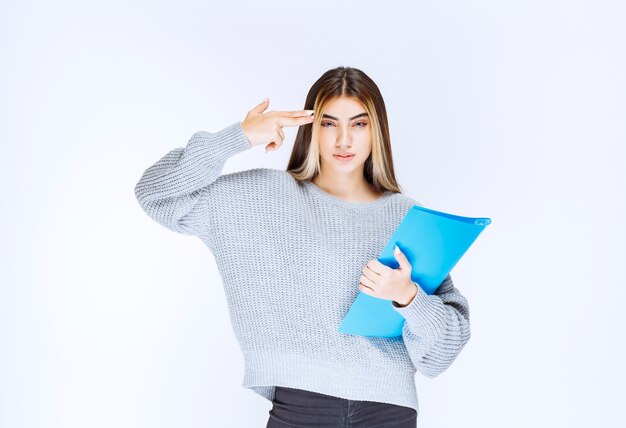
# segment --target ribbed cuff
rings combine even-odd
[[[241,121],[238,121],[217,132],[212,133],[204,131],[200,131],[194,134],[194,137],[201,138],[205,144],[209,145],[211,149],[210,151],[213,163],[220,161],[224,161],[236,154],[252,148],[250,143],[243,130]]]
[[[245,139],[249,148],[252,148],[253,146],[245,134],[244,130],[243,132],[242,121],[238,121],[236,124],[239,132],[240,132],[241,136],[241,138]]]
[[[405,318],[411,331],[420,336],[427,335],[432,335],[436,332],[445,327],[445,320],[446,310],[443,302],[439,296],[435,295],[428,295],[414,282],[418,290],[417,294],[407,306],[401,307],[392,302],[392,307]]]

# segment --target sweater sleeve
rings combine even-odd
[[[186,146],[173,149],[155,163],[146,169],[134,189],[136,198],[143,209],[152,219],[177,233],[200,236],[208,233],[209,212],[208,205],[211,201],[213,188],[212,184],[220,175],[227,159],[235,154],[242,152],[252,147],[242,128],[242,122],[239,121],[217,132],[198,131],[192,135]]]
[[[447,369],[456,358],[470,338],[469,306],[465,297],[455,288],[450,275],[448,275],[437,289],[434,294],[428,295],[416,284],[418,292],[414,298],[407,306],[403,307],[392,301],[392,305],[405,319],[402,331],[402,337],[414,366],[426,377],[433,378]]]

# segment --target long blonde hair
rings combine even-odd
[[[340,66],[325,72],[313,85],[308,92],[305,102],[304,109],[315,110],[315,119],[313,123],[299,126],[287,168],[288,172],[298,181],[311,180],[320,172],[320,157],[318,139],[318,132],[322,118],[322,113],[329,101],[337,97],[344,96],[353,98],[362,104],[369,116],[372,129],[372,150],[364,165],[364,177],[375,191],[389,190],[393,192],[401,193],[401,189],[396,180],[393,163],[387,116],[385,105],[379,89],[372,79],[362,71],[356,68]]]

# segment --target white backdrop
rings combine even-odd
[[[419,427],[544,427],[623,426],[624,346],[624,275],[619,264],[625,260],[626,71],[623,24],[626,8],[617,1],[443,1],[381,3],[372,1],[280,1],[219,4],[215,2],[182,0],[175,2],[3,1],[0,17],[0,188],[1,192],[0,233],[0,426],[4,428],[264,427],[272,403],[242,387],[243,360],[230,325],[221,280],[211,253],[198,238],[172,233],[146,216],[135,199],[134,187],[143,171],[172,148],[182,147],[197,130],[217,131],[245,117],[248,110],[269,96],[269,110],[301,109],[310,86],[326,70],[344,64],[362,69],[379,84],[388,109],[396,171],[402,189],[427,207],[462,215],[490,217],[493,221],[451,273],[470,304],[472,338],[451,367],[433,380],[416,374],[420,404]],[[285,168],[296,129],[286,128],[287,141],[279,151],[266,154],[260,146],[228,160],[223,173],[262,166]]]

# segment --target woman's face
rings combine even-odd
[[[323,112],[319,132],[319,145],[322,169],[330,169],[339,172],[351,172],[362,168],[371,151],[371,139],[370,120],[363,106],[353,98],[341,96],[331,100],[326,106]],[[353,155],[346,158],[341,158],[336,155],[345,152]]]

